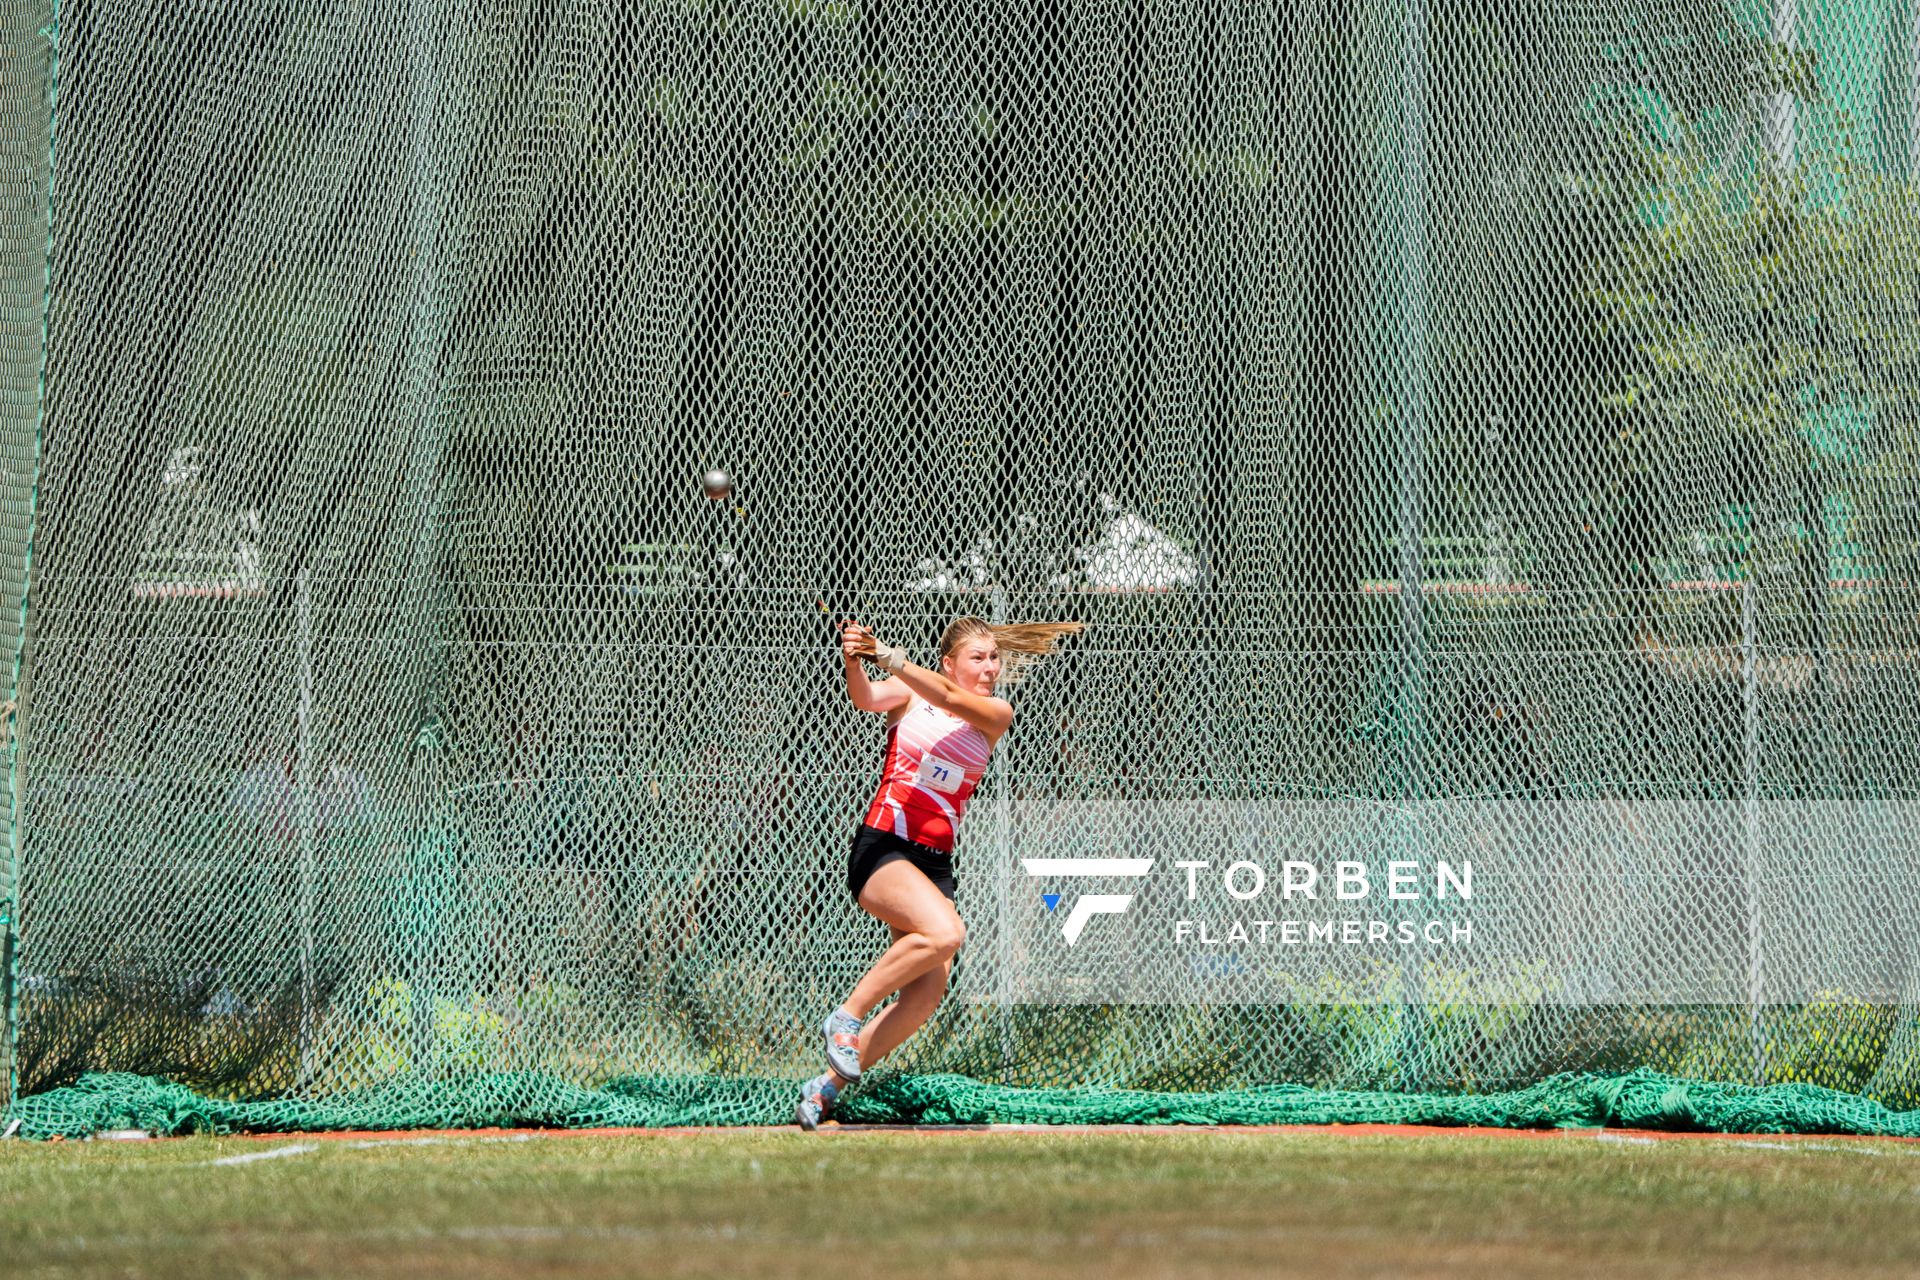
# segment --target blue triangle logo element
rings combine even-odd
[[[1049,913],[1056,909],[1061,897],[1058,893],[1042,894],[1042,896]]]

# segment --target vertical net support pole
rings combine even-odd
[[[1760,943],[1762,921],[1760,850],[1757,829],[1757,726],[1756,722],[1754,574],[1750,563],[1742,584],[1743,670],[1743,844],[1748,901],[1747,966],[1748,1027],[1754,1084],[1763,1083],[1766,1069],[1761,1010],[1763,976]],[[1783,178],[1795,168],[1797,144],[1797,102],[1792,91],[1783,89],[1772,95],[1767,114],[1767,157],[1774,174]],[[1799,0],[1770,0],[1770,32],[1775,44],[1791,50],[1797,43]],[[1818,569],[1823,597],[1829,570],[1823,555]],[[1815,682],[1815,698],[1825,696],[1824,682]],[[1809,527],[1808,538],[1819,538],[1819,530]],[[1824,518],[1816,505],[1815,518]],[[1816,662],[1825,656],[1816,651]]]
[[[1425,779],[1425,699],[1422,498],[1428,391],[1426,193],[1426,15],[1425,0],[1406,0],[1402,28],[1401,69],[1401,190],[1398,204],[1400,263],[1399,369],[1401,375],[1398,496],[1400,696],[1404,702],[1400,796],[1401,826],[1416,851],[1422,842],[1421,819]],[[1401,949],[1402,1018],[1395,1059],[1402,1069],[1401,1088],[1419,1088],[1424,1077],[1420,1024],[1423,1011],[1419,968]]]
[[[1767,1069],[1761,1018],[1763,976],[1761,938],[1760,855],[1757,814],[1757,754],[1758,740],[1755,653],[1756,630],[1754,581],[1750,570],[1741,584],[1743,722],[1743,842],[1748,924],[1746,940],[1748,1024],[1753,1084],[1764,1084]]]
[[[9,779],[7,829],[0,850],[0,1062],[5,1074],[5,1096],[0,1115],[11,1108],[19,1091],[18,1031],[19,895],[24,813],[31,566],[41,478],[51,306],[52,220],[60,8],[57,0],[46,7],[46,23],[36,31],[6,30],[5,84],[32,89],[25,99],[0,102],[7,118],[6,143],[26,144],[15,158],[29,171],[24,200],[9,199],[6,205],[27,215],[19,225],[7,220],[8,268],[19,265],[19,292],[9,287],[6,301],[38,295],[37,348],[5,373],[19,373],[18,390],[32,390],[31,424],[6,422],[6,453],[31,440],[30,476],[21,528],[8,528],[9,540],[19,538],[20,556],[17,580],[4,584],[8,592],[17,591],[19,603],[7,697],[3,711]],[[45,95],[40,97],[36,63],[45,48]],[[37,123],[32,133],[15,134],[12,127],[31,119]],[[35,6],[14,17],[24,27],[40,10]],[[39,149],[37,121],[45,119],[45,151]]]
[[[1012,1024],[1013,908],[1013,875],[1010,833],[1010,783],[1003,763],[993,794],[994,862],[997,880],[998,978],[997,1018],[1000,1036],[1001,1082],[1010,1086],[1016,1054]],[[991,599],[991,622],[995,627],[1004,625],[1007,617],[1006,594],[1003,584],[994,583]]]
[[[447,817],[447,668],[443,512],[448,482],[448,425],[443,386],[452,298],[449,279],[446,214],[455,162],[448,152],[465,118],[451,120],[444,87],[450,37],[458,20],[440,0],[408,0],[404,84],[409,157],[411,292],[404,400],[411,436],[407,473],[409,515],[416,523],[404,590],[406,625],[412,644],[412,735],[406,792],[413,811],[411,895],[405,968],[415,1011],[432,1009],[450,970],[465,887]],[[416,1015],[411,1021],[410,1061],[417,1065],[432,1060],[432,1019]]]
[[[1770,159],[1779,172],[1784,173],[1793,169],[1797,144],[1797,100],[1792,90],[1782,89],[1773,94],[1768,108],[1767,127],[1767,142]],[[1797,45],[1799,0],[1771,0],[1770,28],[1773,42],[1789,50]]]
[[[311,584],[308,570],[303,567],[296,577],[297,657],[299,688],[297,739],[299,872],[298,895],[301,996],[299,1035],[299,1083],[304,1088],[312,1079],[312,1051],[314,1026],[313,935],[315,851],[312,732],[313,672],[311,645]]]
[[[1907,94],[1905,128],[1906,158],[1906,176],[1909,183],[1920,179],[1920,0],[1909,0],[1905,31],[1907,42]]]

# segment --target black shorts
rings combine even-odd
[[[891,832],[875,828],[862,823],[857,827],[851,844],[847,879],[849,890],[857,902],[860,891],[876,869],[891,861],[906,860],[918,867],[950,901],[956,899],[957,887],[950,853],[902,838]]]

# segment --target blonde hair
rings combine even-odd
[[[1015,624],[995,626],[976,616],[962,616],[954,619],[943,632],[940,643],[940,657],[943,661],[961,645],[977,637],[992,641],[1001,654],[1003,661],[999,687],[1005,688],[1016,684],[1028,674],[1040,659],[1057,651],[1057,643],[1062,637],[1083,632],[1084,625],[1076,622]]]

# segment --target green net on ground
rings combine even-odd
[[[1678,1132],[1817,1133],[1920,1137],[1920,1115],[1893,1111],[1857,1095],[1809,1085],[1739,1086],[1639,1072],[1615,1076],[1569,1073],[1549,1077],[1525,1088],[1484,1094],[1430,1094],[1314,1089],[1292,1084],[1259,1085],[1220,1091],[1163,1092],[1008,1087],[957,1075],[892,1076],[845,1098],[836,1113],[841,1122],[875,1124],[1223,1125],[1386,1124],[1516,1128],[1623,1128]],[[439,1126],[577,1128],[790,1124],[793,1082],[761,1078],[629,1077],[588,1089],[551,1075],[503,1073],[470,1078],[457,1089],[401,1078],[361,1092],[322,1099],[239,1101],[206,1098],[162,1079],[101,1073],[21,1101],[17,1116],[23,1136],[42,1139],[135,1129],[159,1136],[199,1133],[316,1131]]]
[[[819,1024],[889,941],[845,892],[846,848],[879,776],[881,721],[850,706],[822,599],[928,662],[949,618],[1085,622],[1087,630],[1008,693],[1018,714],[964,820],[956,860],[967,939],[946,1001],[846,1107],[849,1118],[1269,1116],[1596,1119],[1684,1094],[1690,1123],[1897,1130],[1919,1105],[1920,653],[1920,8],[1910,0],[1291,0],[1288,4],[687,2],[0,0],[0,653],[10,774],[0,866],[10,1092],[24,1131],[67,1133],[114,1108],[274,1124],[762,1122],[819,1066]],[[711,467],[736,478],[727,502],[701,495]]]

